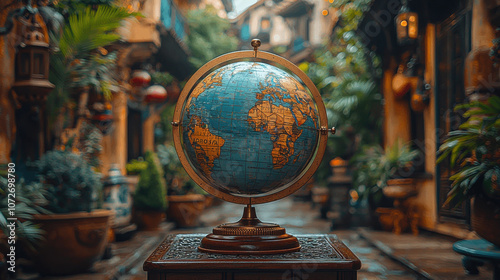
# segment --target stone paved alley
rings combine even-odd
[[[389,232],[383,232],[373,231],[365,228],[336,230],[332,231],[361,259],[362,267],[358,274],[359,280],[386,279],[394,280],[431,279],[458,280],[466,279],[483,280],[492,279],[492,268],[487,266],[480,267],[480,274],[475,276],[465,275],[461,263],[461,256],[452,251],[452,246],[454,240],[423,231],[416,237],[408,233],[397,236]],[[142,269],[142,264],[152,251],[162,240],[166,234],[191,233],[209,233],[213,227],[223,222],[237,221],[241,216],[244,206],[228,203],[224,203],[219,206],[207,209],[201,218],[201,222],[203,226],[190,229],[173,229],[171,224],[165,223],[161,231],[155,232],[138,232],[132,240],[114,244],[114,257],[109,260],[99,262],[92,273],[67,277],[48,277],[43,279],[48,280],[116,279],[133,280],[146,279],[146,274]],[[257,215],[262,221],[278,223],[286,228],[290,234],[308,233],[330,233],[330,222],[319,218],[319,210],[311,206],[311,202],[303,202],[295,201],[291,198],[287,198],[278,201],[257,206]],[[28,277],[24,279],[35,279]]]

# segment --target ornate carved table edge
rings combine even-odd
[[[314,264],[317,269],[359,270],[361,267],[361,262],[353,252],[333,234],[300,234],[294,235],[298,238],[302,248],[300,252],[288,253],[276,255],[262,255],[258,256],[250,255],[230,255],[203,253],[197,250],[198,244],[206,234],[184,234],[174,235],[172,234],[167,236],[163,242],[157,247],[144,263],[143,268],[146,271],[163,270],[205,270],[238,269],[256,270],[261,269],[281,269],[285,266],[290,265],[291,267],[299,262],[305,264],[309,263]]]

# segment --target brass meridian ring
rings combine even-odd
[[[271,53],[260,51],[238,51],[222,55],[208,62],[197,70],[191,77],[183,88],[176,105],[173,118],[173,135],[176,151],[183,166],[190,177],[201,187],[209,193],[221,199],[231,202],[241,204],[259,204],[274,201],[290,195],[306,184],[318,168],[323,157],[327,142],[328,134],[318,131],[318,144],[315,154],[303,173],[278,191],[262,196],[238,196],[219,190],[214,187],[197,173],[191,166],[187,157],[184,152],[181,138],[183,126],[181,120],[181,115],[185,104],[192,90],[197,84],[198,81],[211,71],[215,69],[234,62],[243,61],[255,61],[268,63],[272,65],[279,65],[290,71],[298,77],[305,85],[311,93],[316,104],[319,115],[319,128],[328,126],[326,111],[323,101],[319,92],[309,77],[293,63],[282,57]]]

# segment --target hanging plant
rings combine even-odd
[[[165,87],[169,86],[174,80],[174,78],[170,73],[166,72],[154,72],[151,77],[151,80],[153,84],[156,84],[161,85]]]

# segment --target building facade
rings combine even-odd
[[[456,105],[478,97],[466,93],[465,80],[478,79],[466,65],[467,57],[478,49],[492,47],[495,36],[495,22],[499,21],[495,12],[498,8],[497,2],[487,0],[471,1],[467,0],[453,1],[409,1],[409,8],[418,15],[418,37],[414,44],[406,45],[398,44],[394,20],[402,5],[401,1],[374,0],[357,32],[370,48],[377,51],[383,62],[383,75],[380,87],[385,99],[384,126],[384,143],[386,147],[391,146],[399,139],[413,144],[422,154],[412,175],[415,180],[417,195],[412,203],[418,210],[419,226],[425,229],[451,235],[460,238],[467,238],[472,234],[470,226],[470,203],[465,203],[456,209],[442,206],[451,187],[449,179],[451,172],[446,163],[436,164],[437,151],[449,131],[457,129],[462,121],[460,114],[453,110]],[[415,57],[419,71],[406,75],[411,87],[405,98],[398,98],[394,86],[394,81],[400,65],[404,66],[409,62],[408,57]],[[413,103],[418,94],[424,94],[426,100],[416,107]],[[498,94],[492,86],[490,94]],[[499,73],[489,73],[495,76]]]
[[[317,46],[323,43],[330,36],[333,25],[336,21],[335,11],[331,9],[329,1],[313,0],[287,0],[283,1],[277,0],[260,0],[246,10],[232,21],[241,42],[240,49],[250,49],[249,42],[254,38],[260,39],[262,43],[261,49],[271,51],[279,54],[289,59],[295,63],[299,62],[307,58]]]

